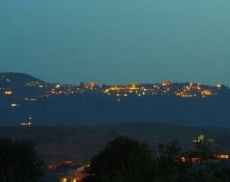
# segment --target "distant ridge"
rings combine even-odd
[[[33,81],[44,82],[44,83],[46,82],[29,74],[25,73],[18,72],[14,72],[8,71],[10,72],[0,72],[0,81],[3,82],[2,81],[6,80],[3,78],[8,78],[12,80],[13,82],[17,82],[21,83],[19,82],[25,83],[29,81]],[[175,84],[178,83],[176,84],[180,84],[191,83],[189,82],[183,82],[185,83],[179,82],[175,82]],[[214,86],[213,85],[201,84],[202,85],[208,86],[210,87],[216,87],[216,85]],[[150,85],[152,84],[146,83],[138,83],[141,85]],[[220,85],[227,87],[226,85],[219,83],[217,84]],[[106,85],[108,84],[104,83],[102,84]],[[134,83],[135,82],[131,82],[130,84]],[[67,84],[70,85],[75,85],[73,84]],[[121,84],[115,84],[118,85],[123,85]],[[197,83],[193,82],[195,83],[193,84],[199,84]],[[167,82],[171,82],[169,81],[164,81]],[[3,84],[1,83],[0,84]]]
[[[15,84],[23,85],[29,82],[43,82],[43,81],[28,74],[22,73],[4,72],[6,73],[0,73],[0,83],[2,87],[2,84],[6,84],[10,85]]]
[[[213,86],[203,85],[195,83],[173,83],[169,81],[165,81],[161,83],[149,84],[140,84],[132,83],[128,85],[98,85],[94,83],[82,83],[79,85],[74,85],[59,83],[48,83],[27,74],[21,73],[0,73],[0,106],[1,112],[0,125],[19,125],[19,123],[29,117],[33,117],[33,124],[37,125],[65,123],[66,124],[94,122],[115,122],[156,122],[173,123],[196,126],[215,126],[230,127],[230,89],[224,85],[220,84]]]

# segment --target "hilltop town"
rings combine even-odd
[[[73,85],[62,83],[49,83],[33,77],[29,75],[21,73],[0,73],[0,97],[2,101],[0,105],[3,114],[0,120],[2,125],[15,125],[32,126],[32,118],[35,124],[51,124],[55,122],[65,121],[66,123],[85,122],[109,122],[142,121],[177,122],[184,124],[200,123],[202,125],[209,125],[228,126],[229,124],[227,119],[229,107],[230,89],[226,86],[220,83],[215,86],[210,86],[197,83],[173,83],[169,81],[163,81],[162,83],[140,84],[133,82],[127,85],[101,85],[93,82],[87,83],[80,83],[80,85]]]

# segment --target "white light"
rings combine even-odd
[[[60,84],[56,84],[55,87],[56,88],[60,88]]]

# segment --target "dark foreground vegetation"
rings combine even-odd
[[[118,137],[118,138],[109,143],[99,154],[92,158],[91,167],[88,172],[88,176],[84,180],[84,182],[224,182],[230,181],[229,171],[225,168],[221,166],[221,161],[216,159],[209,143],[204,141],[202,142],[197,142],[196,148],[185,151],[182,150],[178,142],[173,142],[166,145],[159,145],[159,151],[155,153],[151,151],[148,145],[139,142],[126,137]]]
[[[0,182],[38,182],[40,179],[42,172],[42,162],[37,154],[36,150],[34,148],[33,144],[29,141],[22,140],[18,141],[13,141],[7,138],[0,138]]]
[[[147,144],[139,142],[128,137],[117,137],[117,138],[108,143],[104,149],[91,159],[84,171],[81,171],[82,177],[77,178],[52,178],[54,182],[139,182],[230,182],[230,166],[229,160],[222,160],[218,158],[210,143],[204,139],[198,140],[197,139],[195,147],[187,150],[183,150],[178,142],[176,141],[166,144],[159,145],[158,150],[154,153]],[[33,145],[30,141],[20,140],[16,141],[6,138],[0,138],[0,182],[37,182],[41,181],[42,173],[43,164]],[[46,182],[50,182],[50,179],[44,177],[42,181]]]
[[[33,126],[28,128],[22,127],[0,127],[0,136],[11,138],[14,140],[25,139],[31,140],[36,146],[37,151],[41,154],[43,160],[47,163],[58,163],[67,160],[78,161],[82,162],[90,160],[95,155],[104,148],[107,143],[120,136],[128,136],[137,140],[148,144],[152,150],[157,151],[159,144],[165,144],[170,142],[173,140],[179,140],[182,148],[190,148],[194,146],[192,142],[197,135],[204,134],[208,140],[212,140],[213,142],[212,146],[216,148],[223,148],[222,152],[230,153],[230,129],[226,128],[218,128],[190,127],[159,123],[155,123],[141,122],[143,123],[111,124],[87,124],[87,123],[70,126],[64,124],[53,126],[45,126],[39,127]]]

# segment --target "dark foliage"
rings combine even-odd
[[[3,182],[38,182],[41,176],[41,172],[42,162],[39,157],[33,145],[30,141],[23,140],[17,141],[13,141],[9,139],[5,138],[0,138],[0,181]]]
[[[213,158],[214,153],[211,150],[210,146],[205,143],[197,145],[196,149],[189,151],[182,151],[182,150],[178,142],[173,142],[166,145],[160,145],[158,153],[151,152],[147,145],[125,137],[119,137],[107,145],[104,150],[92,159],[91,163],[91,167],[89,171],[89,176],[85,178],[84,182],[186,182],[226,182],[230,180],[227,176],[227,172],[223,172],[220,167]],[[196,153],[200,159],[199,163],[195,163],[189,160]],[[182,160],[182,156],[185,160]]]
[[[107,145],[105,149],[92,159],[92,165],[90,173],[93,174],[84,181],[91,182],[122,182],[124,181],[141,182],[152,181],[152,175],[154,171],[152,167],[153,165],[152,154],[150,150],[146,144],[143,144],[125,137],[119,137]]]

